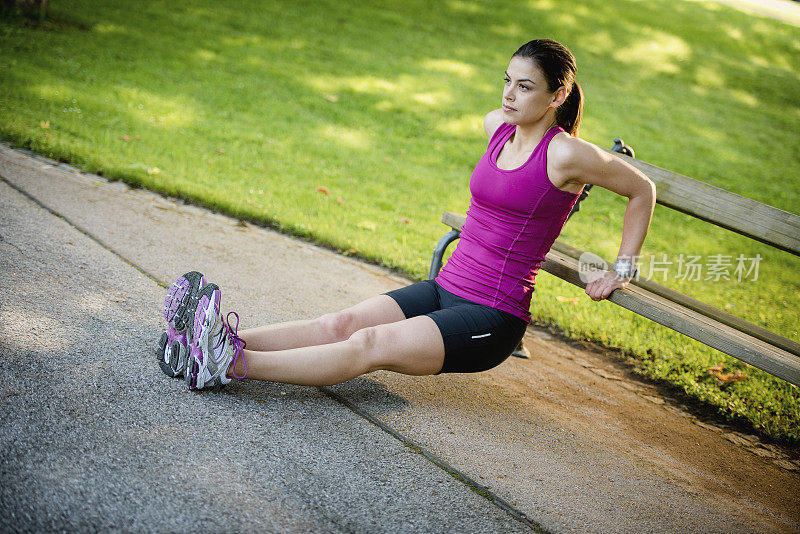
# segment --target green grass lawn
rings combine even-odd
[[[51,21],[40,24],[7,15],[0,23],[0,134],[6,140],[103,175],[200,203],[242,218],[258,221],[422,278],[426,273],[432,248],[445,229],[438,221],[442,210],[465,212],[469,202],[468,179],[486,144],[481,117],[500,103],[503,72],[514,49],[531,38],[552,37],[568,45],[578,59],[578,78],[587,97],[581,137],[609,148],[614,137],[624,137],[641,159],[794,213],[800,201],[800,28],[740,12],[712,2],[586,1],[579,5],[551,0],[522,2],[430,1],[360,2],[194,2],[190,3],[54,0]],[[579,289],[541,272],[531,310],[536,321],[558,325],[565,333],[627,350],[636,368],[651,378],[669,381],[732,418],[744,418],[766,436],[800,445],[800,394],[797,388],[607,302],[594,303]],[[800,259],[658,206],[645,246],[643,274],[648,275],[650,256],[671,262],[655,279],[799,342]],[[597,188],[561,236],[565,242],[613,259],[618,247],[625,204],[622,198]],[[697,255],[705,269],[716,255],[730,256],[729,280],[681,280],[676,262],[681,256]],[[758,275],[735,280],[735,258],[761,256]],[[706,369],[721,363],[725,372],[743,371],[748,379],[720,386]]]

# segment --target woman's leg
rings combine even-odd
[[[244,350],[243,355],[247,365],[247,378],[311,386],[331,385],[346,381],[368,372],[383,369],[411,375],[424,375],[433,374],[441,370],[444,359],[444,343],[438,327],[429,316],[418,316],[412,318],[359,329],[346,339],[328,344],[273,351]],[[235,363],[235,374],[241,376],[246,372],[240,358]],[[397,316],[389,314],[385,317],[390,319]]]
[[[323,315],[315,319],[283,322],[240,331],[239,336],[247,342],[247,349],[253,351],[275,351],[333,343],[346,340],[355,332],[362,328],[404,320],[405,316],[396,301],[387,295],[378,295],[342,311]]]

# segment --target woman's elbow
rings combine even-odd
[[[657,193],[656,185],[650,178],[643,174],[641,174],[639,184],[634,195],[636,197],[640,199],[644,203],[650,205],[652,210],[656,203]]]

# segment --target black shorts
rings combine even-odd
[[[456,372],[462,373],[483,371],[495,367],[507,358],[516,348],[524,335],[527,325],[525,321],[507,312],[473,302],[449,292],[432,280],[425,280],[400,289],[384,293],[396,301],[407,318],[423,315],[431,317],[437,325],[443,338],[445,350],[444,363],[439,373]]]

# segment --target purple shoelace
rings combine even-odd
[[[233,370],[233,377],[240,380],[245,378],[247,374],[247,365],[242,351],[246,348],[246,342],[238,336],[239,317],[237,312],[229,312],[224,323],[225,327],[224,331],[226,331],[235,352],[232,362]],[[238,376],[235,371],[236,362],[240,357],[244,368],[244,373],[242,376]],[[230,323],[230,315],[234,315],[237,321],[235,328],[231,328]]]

